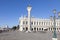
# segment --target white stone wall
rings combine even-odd
[[[33,32],[35,27],[37,32],[38,30],[39,32],[40,28],[42,29],[43,27],[43,29],[48,28],[48,31],[53,31],[54,23],[53,25],[54,21],[53,20],[47,19],[41,19],[35,18],[31,18],[31,23],[30,21],[31,25],[32,29],[33,27]],[[24,27],[28,27],[28,23],[27,25],[26,22],[27,20],[28,22],[28,18],[26,17],[21,18],[19,21],[20,21],[20,25],[19,23],[20,27],[27,29]],[[56,19],[56,31],[59,31],[60,29],[60,19]],[[23,23],[24,21],[25,23]],[[49,30],[49,28],[50,28],[50,29]]]

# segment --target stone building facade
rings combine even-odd
[[[27,7],[28,15],[29,16],[20,17],[19,20],[19,26],[20,26],[19,30],[22,31],[26,31],[30,29],[32,31],[53,31],[54,27],[54,21],[52,17],[49,18],[51,19],[43,19],[32,17],[30,17],[30,14],[32,7],[30,6]],[[60,29],[60,19],[58,18],[56,18],[56,31],[59,31]],[[60,16],[60,15],[59,14],[59,16]]]

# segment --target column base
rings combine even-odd
[[[52,40],[57,40],[57,38],[52,38]]]

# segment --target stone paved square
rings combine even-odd
[[[34,32],[29,33],[17,31],[12,31],[14,32],[10,32],[0,33],[0,40],[52,40],[52,37],[53,33],[51,32],[38,32],[34,33]],[[58,40],[60,40],[60,33],[57,32],[57,34]]]

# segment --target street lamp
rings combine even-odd
[[[53,10],[54,16],[53,20],[54,18],[54,28],[53,26],[54,29],[53,36],[52,40],[57,40],[56,28],[56,18],[55,13],[56,15],[56,9]]]

